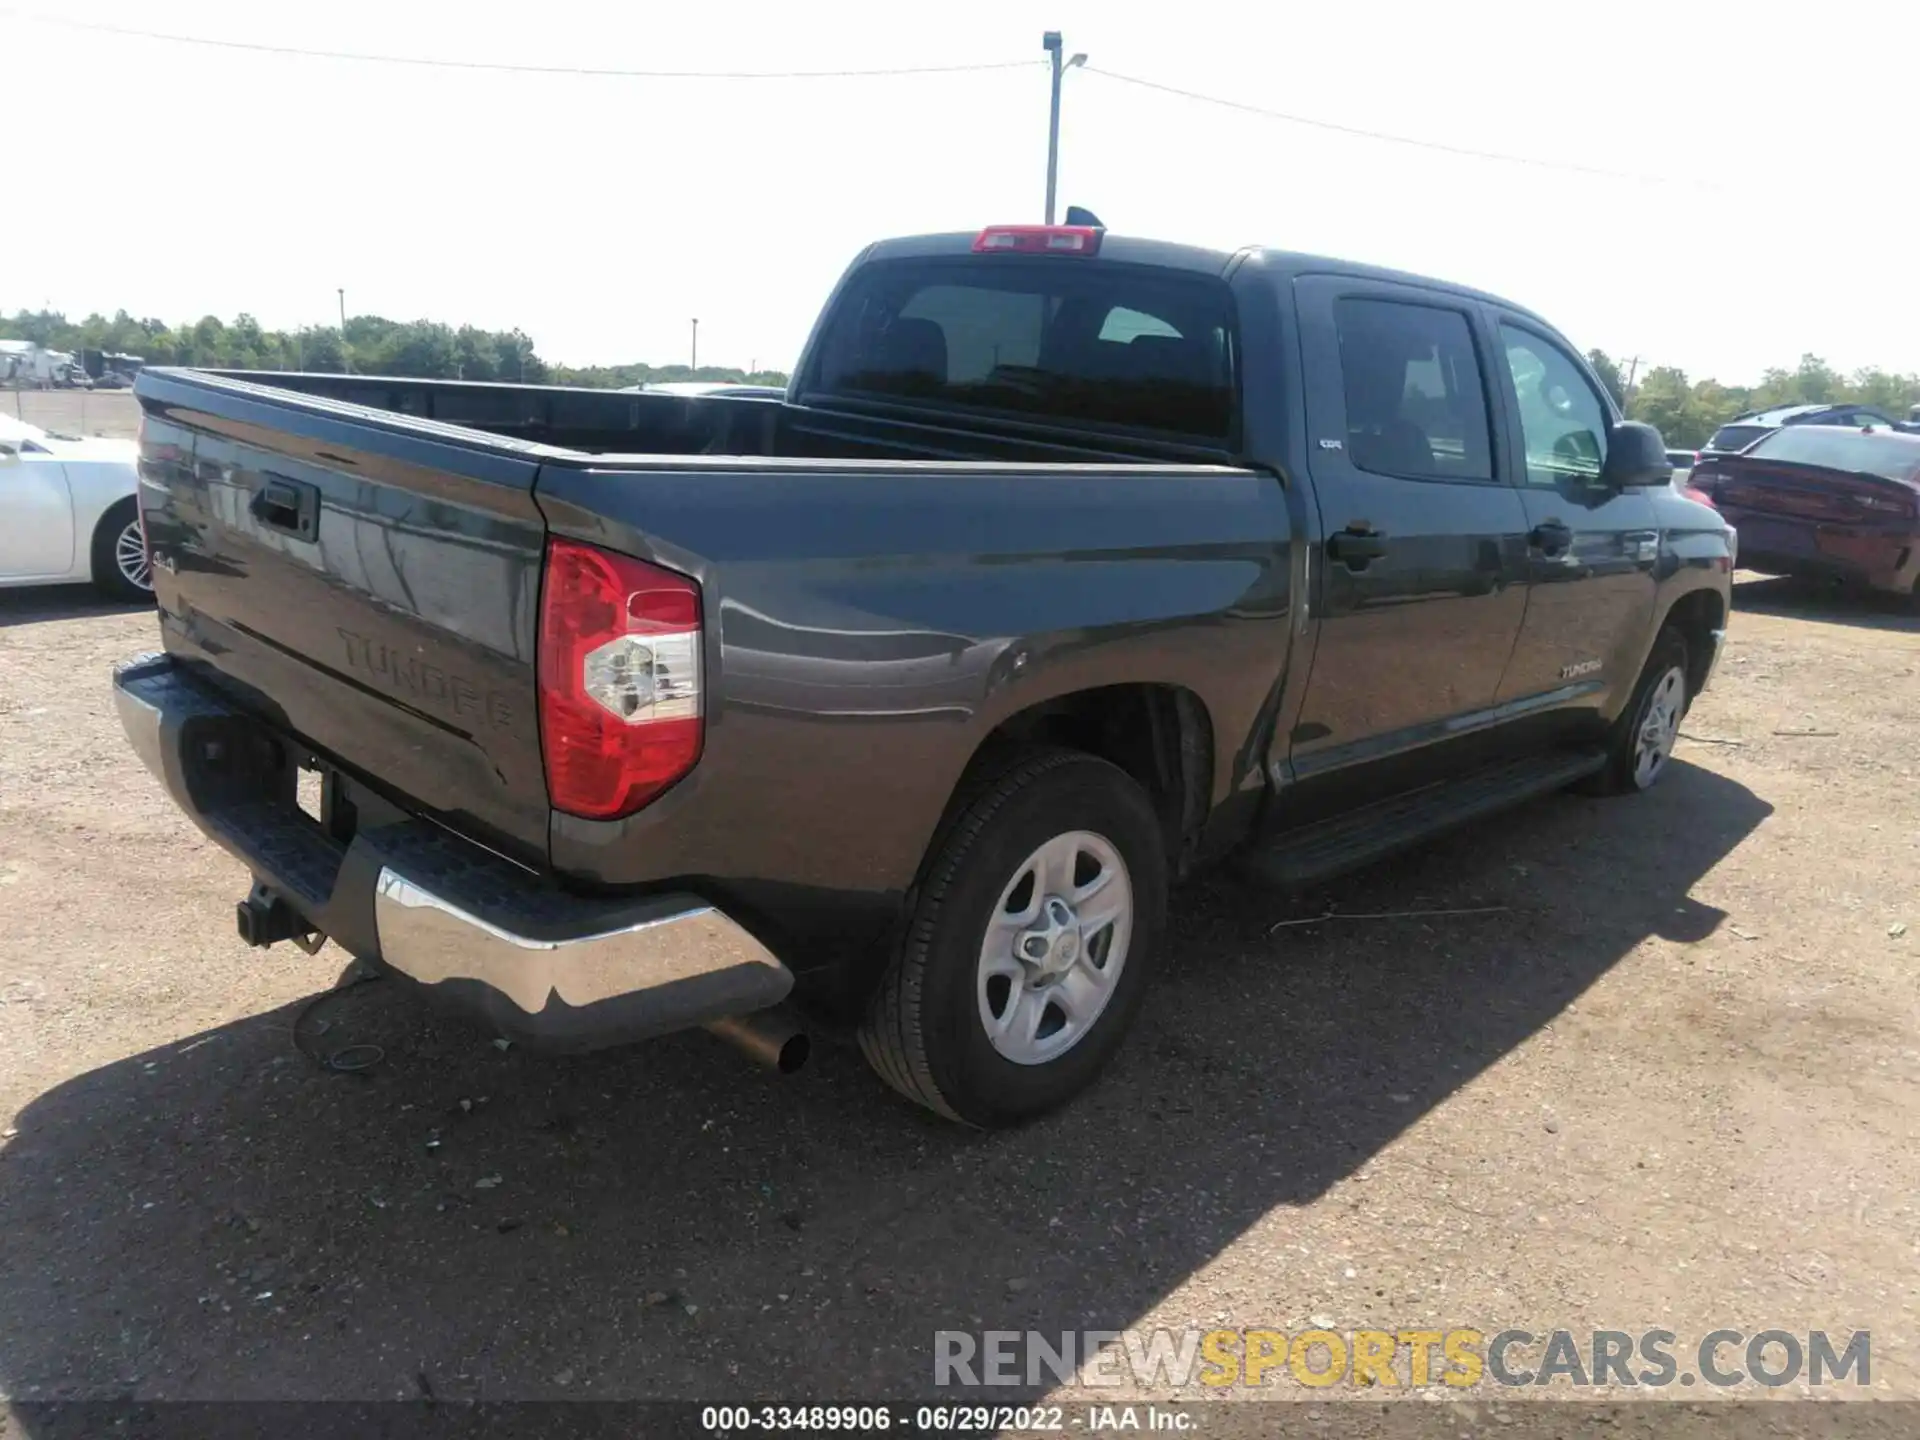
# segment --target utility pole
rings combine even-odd
[[[344,287],[337,287],[340,320],[341,338],[341,351],[343,367],[346,373],[351,373],[351,358],[347,348],[346,319],[346,312],[344,300]]]
[[[693,318],[691,322],[691,351],[690,378],[697,379],[698,357],[698,318]]]
[[[1623,386],[1622,404],[1632,396],[1637,370],[1641,362],[1641,357],[1636,355],[1628,359],[1628,367]]]
[[[1063,77],[1066,70],[1086,64],[1086,53],[1075,53],[1062,64],[1063,38],[1060,31],[1048,31],[1043,34],[1043,48],[1049,53],[1051,73],[1051,92],[1045,208],[1045,223],[1052,226],[1055,218],[1061,94]]]

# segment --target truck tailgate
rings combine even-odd
[[[531,495],[543,447],[247,383],[179,372],[146,372],[135,389],[142,408],[142,504],[167,650],[310,749],[404,803],[527,863],[545,863],[548,810],[539,736],[534,655],[545,526]]]

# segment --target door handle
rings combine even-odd
[[[1327,537],[1326,549],[1330,558],[1345,564],[1351,569],[1362,570],[1373,560],[1385,556],[1388,548],[1387,537],[1377,532],[1351,524]]]
[[[317,487],[289,479],[268,476],[249,501],[248,510],[263,526],[309,540],[316,536],[319,505],[319,492]]]
[[[1529,545],[1549,558],[1555,558],[1571,548],[1573,537],[1570,527],[1559,521],[1548,521],[1536,526],[1528,535]]]

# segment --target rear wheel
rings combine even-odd
[[[135,500],[130,497],[109,508],[97,526],[92,545],[92,574],[95,587],[111,598],[133,601],[148,600],[153,596],[151,569]]]
[[[917,894],[906,936],[866,1013],[860,1044],[872,1067],[899,1092],[942,1115],[985,1128],[1014,1123],[1058,1106],[1089,1086],[1125,1036],[1149,982],[1164,922],[1168,876],[1159,825],[1147,795],[1128,775],[1104,761],[1075,752],[1048,751],[1026,756],[979,790],[944,834]]]
[[[1666,772],[1681,724],[1690,704],[1688,672],[1689,651],[1684,635],[1671,625],[1660,630],[1630,702],[1609,735],[1607,765],[1591,788],[1603,793],[1636,793],[1651,788]]]

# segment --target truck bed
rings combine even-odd
[[[331,374],[226,371],[203,373],[250,385],[593,455],[728,455],[770,458],[1076,460],[1182,459],[1215,462],[1229,458],[1218,450],[1139,437],[1098,440],[1057,427],[1011,419],[968,426],[914,412],[911,406],[790,404],[774,399],[720,395],[696,397],[584,388]]]
[[[588,886],[632,887],[697,876],[710,890],[784,875],[788,888],[898,893],[972,751],[1014,702],[1150,677],[1202,696],[1219,725],[1251,731],[1284,663],[1293,517],[1288,492],[1269,475],[1217,465],[1126,457],[1036,433],[987,434],[877,414],[827,413],[776,402],[353,377],[244,377],[150,369],[136,387],[144,412],[143,500],[166,648],[187,674],[258,716],[305,756],[518,863]],[[706,686],[704,750],[694,771],[638,815],[587,819],[551,806],[543,757],[538,672],[543,568],[549,544],[565,538],[690,576],[700,589]],[[801,792],[829,818],[804,852],[793,851],[786,822]],[[876,774],[889,777],[885,805],[850,800]],[[1224,756],[1212,789],[1230,787]]]

